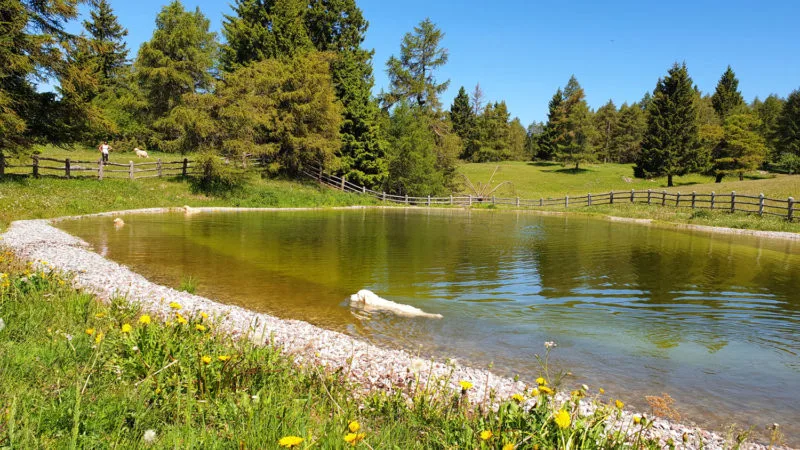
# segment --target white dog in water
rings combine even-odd
[[[388,311],[402,316],[413,317],[420,317],[435,318],[439,319],[443,317],[441,314],[435,314],[427,313],[418,308],[409,305],[399,304],[382,298],[370,291],[365,289],[359,291],[355,294],[351,295],[350,299],[351,303],[363,303],[365,308],[369,310],[379,310]]]

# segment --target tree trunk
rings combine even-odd
[[[743,181],[743,172],[739,172],[739,180],[742,181]]]
[[[673,187],[673,176],[672,174],[668,174],[668,187]]]
[[[576,162],[574,170],[576,173],[579,169],[579,162]]]
[[[722,180],[724,176],[723,174],[717,174],[715,179],[715,183],[721,183]]]

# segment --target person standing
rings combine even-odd
[[[107,141],[103,141],[103,143],[102,144],[98,146],[99,151],[101,152],[102,162],[106,163],[108,162],[109,154],[111,147],[109,146]]]

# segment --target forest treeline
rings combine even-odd
[[[793,173],[800,171],[800,91],[795,90],[784,99],[776,95],[746,103],[734,72],[729,66],[711,95],[694,86],[685,64],[675,64],[639,102],[617,106],[612,100],[594,111],[588,106],[583,89],[574,75],[550,100],[547,121],[524,125],[510,113],[504,100],[486,100],[479,84],[469,91],[462,86],[448,109],[441,99],[450,81],[437,79],[437,70],[447,63],[448,53],[442,42],[445,33],[427,18],[409,31],[385,66],[390,82],[387,90],[373,96],[373,51],[362,47],[368,23],[354,0],[235,0],[224,19],[220,37],[209,29],[210,22],[199,9],[188,10],[177,0],[163,7],[156,17],[154,34],[132,55],[125,42],[127,30],[122,27],[107,0],[93,0],[80,36],[65,32],[65,24],[78,18],[78,0],[52,2],[1,0],[3,15],[0,33],[0,152],[22,154],[37,144],[84,145],[107,139],[118,149],[138,147],[169,152],[215,154],[229,156],[252,153],[268,159],[272,173],[292,173],[309,164],[320,164],[358,184],[399,194],[423,195],[443,193],[453,188],[457,161],[553,160],[579,171],[582,164],[597,162],[635,163],[634,174],[639,177],[667,176],[670,186],[673,176],[694,172],[715,175],[718,181],[764,167]],[[53,79],[58,81],[57,93],[38,93],[35,84]]]

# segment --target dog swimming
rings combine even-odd
[[[365,310],[375,310],[391,312],[397,315],[409,317],[421,317],[441,319],[443,316],[440,314],[433,314],[425,312],[418,308],[408,305],[396,303],[382,298],[371,291],[364,289],[359,291],[355,294],[351,295],[350,300],[351,303],[363,304]]]

